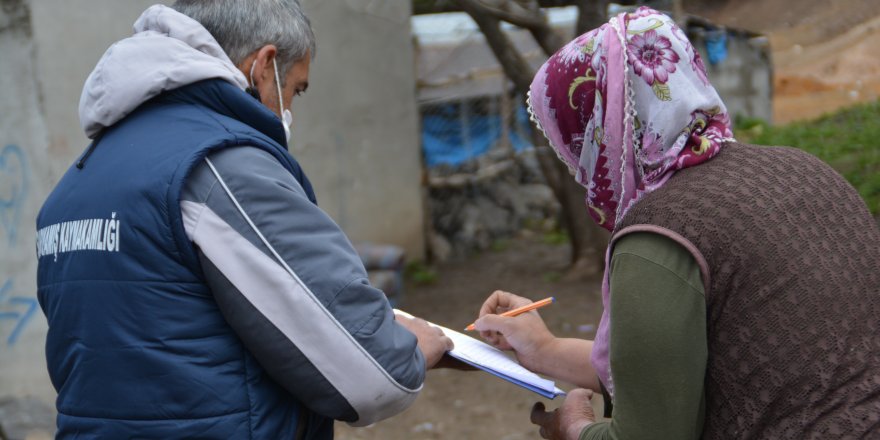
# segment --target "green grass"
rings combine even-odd
[[[553,271],[545,273],[544,273],[542,277],[543,281],[547,283],[555,283],[561,280],[563,274],[559,272]]]
[[[510,242],[506,239],[496,239],[491,243],[490,248],[493,252],[502,252],[508,249]]]
[[[568,244],[570,240],[567,231],[559,229],[549,231],[545,232],[543,236],[543,242],[550,245],[559,245]]]
[[[880,213],[880,100],[872,103],[848,108],[835,113],[829,114],[812,121],[798,122],[782,126],[770,126],[760,120],[743,118],[738,118],[735,133],[739,141],[763,145],[776,145],[797,147],[817,156],[841,173],[859,192],[866,202],[872,214],[876,216]]]
[[[406,276],[415,283],[419,285],[434,284],[438,279],[438,275],[436,271],[426,265],[421,261],[413,261],[408,263],[405,269]]]

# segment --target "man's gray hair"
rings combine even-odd
[[[278,48],[277,61],[283,83],[288,70],[293,64],[309,55],[314,58],[316,50],[316,43],[309,19],[304,14],[298,0],[178,0],[171,6],[176,10],[196,20],[209,31],[226,53],[234,64],[238,65],[252,53],[265,45],[272,44]]]

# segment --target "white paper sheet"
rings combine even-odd
[[[474,338],[451,329],[429,322],[429,324],[442,330],[453,342],[456,347],[448,353],[452,356],[521,386],[528,388],[549,398],[565,394],[562,390],[556,387],[554,382],[543,378],[527,369],[500,350]],[[395,313],[412,319],[412,315],[395,308]]]

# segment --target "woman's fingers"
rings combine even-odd
[[[495,290],[484,302],[480,309],[479,316],[482,316],[490,314],[498,314],[511,309],[524,306],[533,302],[528,299],[505,291]]]

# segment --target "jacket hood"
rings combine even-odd
[[[134,35],[117,42],[107,50],[85,82],[79,105],[79,115],[82,128],[89,138],[94,138],[101,130],[118,122],[146,101],[166,91],[172,90],[207,79],[218,78],[229,82],[244,90],[248,84],[245,77],[228,57],[211,34],[199,23],[189,17],[163,5],[154,5],[144,11],[134,24]]]

